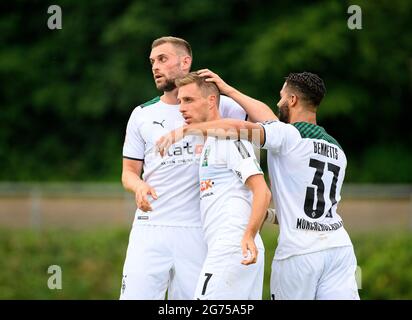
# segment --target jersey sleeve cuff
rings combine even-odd
[[[265,147],[266,141],[266,131],[265,127],[263,123],[258,122],[257,124],[261,126],[263,130],[264,134],[263,137],[263,141],[260,146],[257,147],[263,148]]]
[[[144,161],[144,159],[136,158],[123,155],[123,158],[131,160],[140,161]]]
[[[256,158],[250,157],[243,160],[238,167],[236,171],[236,173],[242,182],[244,184],[245,184],[247,179],[251,176],[260,174],[263,175],[263,172],[257,162]]]

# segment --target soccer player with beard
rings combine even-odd
[[[174,37],[162,37],[153,42],[150,57],[153,75],[157,89],[163,92],[162,97],[157,97],[135,108],[128,122],[123,150],[122,182],[125,189],[135,193],[137,208],[130,236],[124,267],[120,299],[164,299],[167,290],[169,299],[192,299],[206,252],[206,248],[200,223],[198,163],[204,140],[194,137],[190,137],[173,146],[164,159],[155,151],[155,143],[161,136],[183,124],[185,120],[179,112],[175,79],[189,73],[192,61],[192,52],[188,41]],[[245,111],[231,98],[222,95],[220,102],[220,115],[225,118],[245,119],[247,113],[250,118],[259,121],[267,119],[267,110],[257,103]]]
[[[193,124],[178,129],[161,138],[158,142],[158,148],[162,153],[172,144],[187,135],[230,136],[237,139],[240,133],[247,134],[248,139],[268,151],[267,158],[273,200],[276,206],[280,230],[278,244],[272,264],[271,285],[272,299],[359,299],[355,274],[357,264],[352,243],[337,210],[347,163],[346,155],[338,142],[321,127],[317,125],[316,116],[319,105],[326,91],[323,80],[315,74],[307,72],[289,74],[280,92],[279,111],[279,120],[257,123],[226,119]],[[218,85],[220,90],[240,94],[208,70],[201,70],[200,74],[207,77]]]

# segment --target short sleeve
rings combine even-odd
[[[226,96],[222,95],[220,97],[219,111],[222,118],[229,118],[234,119],[247,120],[247,115],[244,109],[236,102],[232,99]]]
[[[139,115],[141,115],[142,108],[140,107],[135,108],[130,117],[127,125],[125,139],[123,147],[123,157],[135,160],[144,160],[145,144],[140,132],[139,127]]]
[[[228,154],[229,158],[227,162],[228,168],[231,169],[244,184],[248,178],[253,175],[259,174],[263,175],[263,172],[255,156],[254,152],[253,147],[249,141],[243,140],[228,140],[229,146]]]
[[[300,135],[298,131],[292,125],[284,123],[280,121],[277,120],[267,121],[258,124],[263,127],[264,133],[264,140],[260,148],[266,149],[274,153],[288,152],[292,148],[293,148],[300,139]]]

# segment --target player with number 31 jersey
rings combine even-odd
[[[257,123],[226,119],[190,125],[184,128],[182,136],[201,133],[216,136],[233,136],[233,132],[247,134],[248,140],[267,150],[267,160],[273,198],[280,228],[278,244],[272,264],[271,283],[271,294],[273,299],[359,299],[355,274],[357,263],[352,243],[337,210],[347,163],[346,156],[340,144],[321,127],[317,125],[316,114],[326,89],[322,79],[315,74],[307,72],[289,74],[280,92],[281,98],[277,105],[279,109],[279,119],[274,114],[272,121]]]
[[[281,230],[275,255],[275,259],[281,260],[292,256],[314,252],[333,247],[352,245],[349,237],[343,226],[343,222],[337,211],[337,204],[339,200],[347,162],[345,154],[338,142],[333,138],[321,127],[313,124],[302,122],[288,124],[278,121],[261,124],[265,132],[265,139],[261,148],[268,149],[268,170],[271,177],[272,189],[277,208],[279,225]]]

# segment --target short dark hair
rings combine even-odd
[[[152,49],[156,47],[165,43],[169,43],[173,45],[177,48],[183,49],[187,55],[188,54],[191,58],[192,56],[192,50],[190,44],[185,40],[181,38],[170,36],[165,36],[154,40],[152,44]]]
[[[318,106],[322,100],[326,92],[326,88],[324,83],[322,79],[317,75],[313,73],[307,72],[300,73],[290,73],[286,78],[287,87],[294,89],[300,92],[303,96],[302,98],[306,100],[311,104],[315,106]]]

